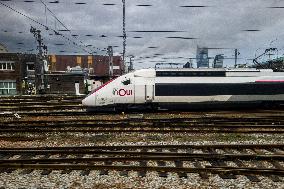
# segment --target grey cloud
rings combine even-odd
[[[127,32],[127,55],[133,55],[136,57],[152,57],[156,54],[165,54],[150,59],[155,61],[162,60],[163,57],[171,57],[175,56],[190,57],[195,56],[197,46],[217,47],[238,48],[241,53],[241,58],[240,63],[245,63],[245,58],[252,58],[258,48],[266,48],[273,46],[282,50],[279,54],[283,54],[283,44],[284,9],[270,9],[265,7],[278,6],[284,6],[284,2],[280,0],[256,0],[252,1],[246,0],[193,0],[189,1],[185,0],[128,0],[126,10],[126,22],[127,31],[140,30],[181,30],[186,32],[178,33],[139,33]],[[91,51],[96,51],[104,55],[106,52],[98,50],[106,48],[109,45],[120,46],[115,48],[115,54],[122,53],[122,38],[117,36],[122,36],[122,5],[121,0],[112,0],[108,1],[100,0],[83,0],[88,4],[84,5],[75,5],[76,0],[60,0],[58,4],[51,4],[44,0],[48,6],[65,25],[70,29],[72,34],[79,35],[75,38],[68,32],[61,32],[74,41],[79,44],[92,45],[87,48]],[[18,42],[23,42],[24,44],[21,50],[36,49],[33,36],[28,32],[31,25],[42,30],[44,41],[48,46],[50,53],[59,53],[64,50],[68,53],[78,52],[85,53],[84,51],[66,40],[59,36],[48,34],[54,34],[51,30],[47,31],[43,28],[20,15],[15,13],[0,5],[0,14],[1,18],[0,27],[0,42],[6,44],[11,51],[18,51]],[[46,25],[46,19],[44,6],[38,0],[34,3],[24,3],[20,0],[10,2],[2,2],[11,6]],[[51,28],[64,29],[48,12],[47,17],[47,25]],[[224,53],[228,57],[232,57],[234,50],[209,50],[210,56],[220,53]],[[138,62],[142,62],[136,67],[148,67],[154,65],[147,59]],[[198,38],[192,40],[170,39],[166,37],[174,37],[172,36]],[[210,6],[203,8],[184,8],[179,6],[187,6],[185,5]],[[150,4],[153,6],[147,7],[135,6],[141,4]],[[113,6],[103,6],[103,3],[117,4]],[[242,30],[258,29],[258,32],[251,32]],[[67,46],[56,46],[55,43],[63,43]],[[152,49],[147,47],[154,46],[159,48]],[[166,61],[178,61],[173,58]],[[233,64],[228,59],[227,64]],[[21,35],[17,31],[24,31]],[[186,62],[188,60],[177,60]],[[4,30],[10,31],[5,33]],[[103,35],[107,37],[100,37]]]

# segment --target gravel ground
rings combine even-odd
[[[88,176],[82,176],[80,171],[73,171],[67,174],[61,174],[61,171],[53,171],[48,175],[42,175],[40,170],[36,170],[29,174],[23,174],[21,170],[17,170],[10,173],[6,173],[0,170],[0,188],[55,188],[72,188],[102,189],[109,188],[146,188],[169,189],[173,188],[177,189],[190,188],[260,188],[274,188],[272,189],[284,188],[284,178],[281,178],[282,182],[273,182],[270,178],[259,176],[260,182],[253,182],[244,176],[237,176],[237,179],[223,179],[216,175],[209,175],[209,179],[204,180],[197,174],[191,173],[187,174],[188,178],[179,178],[176,173],[169,173],[167,178],[159,177],[158,172],[147,172],[146,177],[139,177],[137,173],[132,171],[128,173],[128,177],[122,176],[116,171],[110,171],[108,175],[100,175],[100,171],[91,171]],[[209,133],[188,134],[184,133],[168,134],[131,133],[125,134],[76,133],[68,134],[57,133],[47,134],[26,134],[22,133],[8,138],[4,135],[0,135],[0,148],[11,147],[43,147],[66,146],[80,146],[103,145],[134,145],[191,144],[201,145],[210,144],[283,144],[284,138],[284,134],[207,134]],[[183,114],[174,114],[166,116],[163,114],[159,114],[154,117],[151,115],[145,115],[145,117],[152,118],[189,117],[214,117],[223,116],[222,113],[213,113]],[[108,120],[117,119],[125,119],[127,115],[116,115],[111,118],[108,116],[89,116],[90,120],[97,119],[104,119]],[[248,115],[239,113],[237,114],[227,115],[234,117],[245,117]],[[48,120],[53,118],[44,118],[36,117],[30,119],[38,120]],[[194,167],[192,162],[185,162],[184,166]],[[228,161],[226,165],[235,166],[235,163]],[[149,166],[158,164],[155,162],[148,162]],[[74,120],[74,117],[65,117],[66,120]],[[201,162],[201,165],[211,165],[207,162]],[[203,152],[194,149],[194,153]],[[61,116],[53,119],[62,120]],[[271,167],[267,162],[263,162],[267,166]],[[24,121],[30,118],[24,116]],[[252,166],[249,162],[245,162],[245,164]],[[263,153],[269,154],[270,152],[263,151]],[[10,120],[15,118],[8,118],[5,120]],[[173,163],[167,162],[167,164],[173,165]],[[240,153],[233,150],[232,151],[236,153]],[[280,154],[284,152],[279,150]],[[279,163],[284,166],[283,162]],[[254,153],[249,151],[246,153]]]
[[[42,147],[65,146],[79,146],[102,145],[156,145],[171,144],[175,145],[182,144],[194,144],[198,145],[217,144],[283,144],[284,138],[284,134],[235,134],[231,133],[225,134],[189,134],[178,134],[180,133],[172,134],[161,134],[139,133],[106,134],[94,133],[74,133],[68,134],[56,133],[51,134],[36,134],[38,135],[30,134],[22,134],[7,138],[3,138],[4,134],[0,135],[0,148],[11,147]],[[252,151],[248,151],[248,153],[255,153]]]
[[[117,188],[146,188],[169,189],[174,188],[178,189],[189,188],[225,188],[223,189],[232,188],[257,188],[261,189],[266,188],[283,188],[283,182],[274,182],[266,177],[259,177],[261,181],[259,182],[252,182],[244,176],[237,176],[237,179],[223,179],[216,175],[212,175],[206,180],[201,179],[198,174],[187,174],[188,178],[179,178],[177,174],[173,173],[169,174],[167,178],[159,177],[156,172],[148,172],[145,177],[138,177],[136,172],[130,172],[128,177],[122,176],[116,171],[109,172],[109,175],[100,175],[98,171],[91,171],[88,176],[81,176],[79,171],[73,171],[67,174],[61,174],[60,171],[54,171],[48,175],[41,175],[41,171],[34,171],[29,174],[23,174],[21,169],[9,174],[5,173],[0,173],[0,187],[15,189],[22,188],[85,188],[94,189]]]
[[[128,177],[122,176],[116,171],[110,171],[108,175],[100,175],[100,171],[91,171],[88,176],[82,176],[80,171],[73,171],[67,174],[61,174],[61,171],[54,171],[48,175],[42,175],[40,170],[36,170],[29,174],[22,174],[22,170],[17,170],[11,173],[0,172],[0,187],[9,188],[96,188],[100,189],[107,188],[155,188],[159,189],[174,188],[243,188],[284,188],[284,180],[282,177],[282,182],[274,182],[269,178],[259,176],[261,182],[251,182],[246,176],[237,176],[237,179],[223,179],[216,175],[210,175],[208,180],[201,179],[198,174],[189,174],[187,179],[181,178],[175,173],[170,173],[167,178],[160,178],[156,172],[147,172],[146,177],[138,177],[137,172],[130,172]],[[270,144],[283,143],[284,135],[256,134],[249,135],[243,134],[229,135],[219,134],[140,134],[136,133],[130,134],[105,135],[99,134],[84,134],[76,133],[74,134],[51,134],[43,136],[36,136],[40,139],[33,141],[34,135],[24,136],[31,139],[26,141],[8,140],[0,140],[0,147],[20,147],[59,146],[78,146],[101,145],[139,145],[162,144],[195,144],[199,145],[206,144],[259,144],[263,143]],[[148,165],[157,165],[157,162],[149,162]],[[201,165],[211,165],[207,162],[201,162]],[[228,165],[234,165],[234,163],[228,162]],[[248,161],[246,164],[252,166]],[[197,153],[198,149],[193,151]],[[190,167],[194,166],[189,163]],[[248,151],[247,153],[253,153]]]

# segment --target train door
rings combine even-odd
[[[145,79],[141,77],[136,77],[135,80],[135,97],[134,102],[137,104],[141,104],[145,103]]]
[[[154,83],[152,79],[149,79],[146,85],[145,86],[145,102],[152,102],[154,99]]]

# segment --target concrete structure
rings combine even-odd
[[[204,47],[205,48],[201,48],[197,47],[196,62],[197,60],[197,68],[208,68],[209,66],[208,50],[208,48]]]

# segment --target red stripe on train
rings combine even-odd
[[[254,81],[257,82],[284,82],[284,80],[256,80],[258,81]]]

